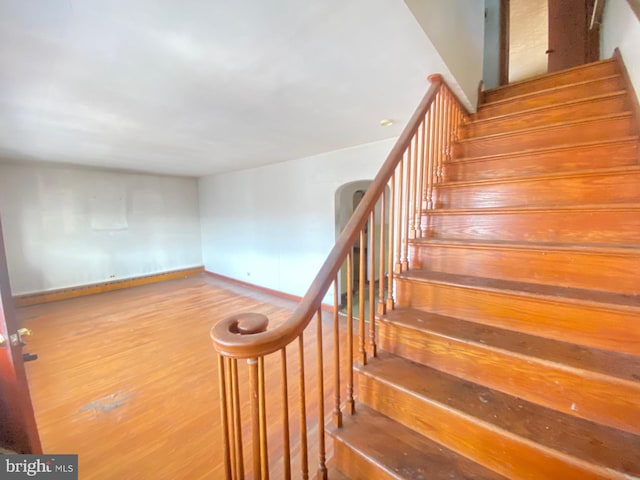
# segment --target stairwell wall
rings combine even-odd
[[[633,84],[636,95],[640,95],[640,21],[627,1],[623,0],[610,0],[605,3],[601,28],[601,58],[610,58],[613,54],[615,47],[619,48],[630,78]]]
[[[483,1],[475,0],[449,0],[445,2],[438,0],[404,0],[408,7],[435,48],[450,72],[442,72],[445,79],[470,111],[476,111],[478,82],[483,78],[484,33],[485,24],[484,19],[485,5]]]
[[[397,139],[393,138],[381,141],[253,169],[203,177],[199,181],[199,186],[203,260],[206,270],[263,287],[298,296],[304,295],[335,242],[335,191],[349,181],[373,179]],[[331,291],[326,301],[332,301]]]

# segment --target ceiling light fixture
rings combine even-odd
[[[394,121],[391,119],[382,119],[381,121],[380,119],[379,125],[382,127],[386,127],[390,126],[394,124]]]

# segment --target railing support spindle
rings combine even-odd
[[[264,363],[264,356],[260,356],[258,359],[258,394],[259,416],[260,438],[260,452],[261,474],[261,480],[269,480],[269,469],[268,448],[267,431],[266,408],[265,378]]]
[[[302,332],[298,338],[299,354],[299,382],[300,424],[300,438],[301,460],[301,475],[304,480],[308,480],[308,444],[307,431],[306,408],[305,374],[304,361],[304,335]]]
[[[336,276],[333,289],[334,295],[333,320],[333,336],[334,358],[334,398],[333,421],[335,426],[339,428],[342,427],[342,415],[340,402],[341,402],[340,388],[341,384],[340,379],[340,362],[339,329],[339,306],[338,297],[339,293],[338,286],[338,277]]]
[[[363,228],[360,232],[359,243],[359,283],[358,306],[359,310],[358,315],[359,323],[359,360],[362,366],[367,364],[367,356],[365,348],[365,282],[366,284],[365,260],[366,240],[364,230]]]
[[[225,365],[225,359],[222,355],[218,354],[218,368],[219,386],[221,423],[223,434],[223,447],[224,465],[225,479],[232,479],[231,454],[230,450],[231,450],[229,433],[228,410]]]
[[[385,187],[381,196],[380,207],[380,236],[379,259],[379,271],[378,294],[378,304],[377,311],[379,315],[384,315],[386,312],[385,295],[384,291],[385,287],[385,267],[386,269],[385,260],[385,233],[386,211],[386,200],[387,192]]]
[[[246,361],[249,366],[250,382],[250,405],[251,413],[252,435],[253,470],[253,478],[257,480],[261,479],[262,475],[261,460],[261,433],[259,408],[259,391],[258,368],[258,358],[253,358]]]
[[[244,463],[243,450],[242,431],[238,380],[238,368],[237,359],[231,357],[229,360],[230,365],[231,381],[232,415],[233,427],[235,446],[236,473],[238,479],[244,479]]]
[[[283,416],[283,477],[287,480],[291,480],[291,462],[290,439],[289,416],[288,387],[287,362],[286,346],[281,349],[281,362],[282,366],[281,371],[282,396],[283,400],[282,412]]]
[[[354,391],[354,373],[353,366],[354,358],[353,327],[353,254],[353,250],[347,254],[347,282],[349,286],[347,294],[347,352],[348,372],[346,394],[346,411],[352,416],[355,412]]]
[[[395,269],[395,273],[398,274],[402,273],[401,247],[402,243],[402,217],[403,201],[402,203],[403,195],[403,173],[404,153],[397,168],[398,175],[397,180],[397,194],[396,231],[395,240],[396,238],[395,247],[395,256],[396,260]]]
[[[394,273],[393,262],[394,242],[395,236],[394,232],[395,218],[395,211],[394,207],[395,201],[395,172],[391,177],[390,181],[389,210],[389,217],[388,224],[389,228],[388,239],[388,259],[387,257],[388,264],[387,269],[388,273],[387,292],[387,302],[386,309],[389,311],[394,309],[394,298],[393,281]]]
[[[406,170],[404,194],[402,200],[403,206],[404,204],[403,211],[405,212],[403,224],[402,244],[401,271],[408,271],[408,251],[409,229],[409,220],[411,216],[409,212],[411,176],[411,167],[410,150],[407,148],[406,156],[403,160],[403,163],[406,159]]]
[[[318,394],[318,458],[319,462],[318,469],[318,479],[327,480],[327,475],[325,442],[324,387],[324,370],[323,345],[322,308],[317,311],[317,360]]]
[[[370,352],[372,357],[377,357],[377,350],[375,336],[375,310],[374,306],[375,302],[375,257],[376,259],[375,250],[375,231],[376,227],[375,218],[375,207],[370,214],[369,223],[369,246],[368,244],[369,270],[369,339]],[[381,278],[379,282],[383,282]]]

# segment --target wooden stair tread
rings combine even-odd
[[[554,80],[550,84],[571,85],[577,84],[576,80],[568,81],[560,81],[566,77],[583,71],[583,78],[598,78],[607,74],[600,73],[594,74],[594,72],[608,66],[616,67],[616,60],[611,58],[575,66],[567,69],[545,73],[532,77],[496,87],[483,92],[485,98],[505,93],[507,94],[511,91],[518,91],[521,87],[534,85],[550,80]],[[608,72],[609,76],[614,72]]]
[[[470,180],[464,181],[443,182],[435,185],[438,188],[450,188],[464,186],[487,185],[513,183],[532,181],[542,181],[550,179],[586,177],[597,176],[617,175],[629,173],[635,174],[640,173],[640,165],[625,165],[627,166],[608,167],[593,169],[584,169],[565,172],[553,172],[549,173],[497,178],[493,179]]]
[[[589,253],[599,254],[603,253],[607,253],[623,255],[636,255],[640,254],[640,244],[634,245],[604,244],[586,244],[572,243],[511,241],[499,240],[486,241],[474,239],[462,240],[458,239],[436,238],[430,238],[417,238],[409,240],[410,244],[429,244],[484,248],[489,248],[529,250],[550,250]]]
[[[345,444],[385,471],[391,478],[412,480],[425,479],[442,480],[503,479],[505,478],[449,450],[389,418],[362,404],[358,404],[356,415],[344,415],[342,428],[329,427],[328,432],[337,440]]]
[[[534,155],[549,152],[566,150],[565,151],[569,152],[574,149],[580,149],[609,144],[631,144],[640,142],[640,137],[636,136],[626,136],[628,137],[616,138],[600,141],[593,141],[569,144],[525,150],[519,152],[507,153],[500,153],[483,156],[451,158],[445,161],[445,165],[450,164],[469,162],[476,162],[490,160],[500,158],[511,158],[526,155]]]
[[[457,140],[457,144],[465,144],[490,139],[498,139],[516,136],[517,137],[525,136],[533,132],[548,130],[560,127],[571,126],[578,126],[582,124],[604,120],[632,118],[632,112],[628,111],[619,113],[603,115],[562,122],[556,122],[545,125],[537,126],[521,129],[513,130],[506,132],[496,133],[471,137]]]
[[[535,96],[548,94],[560,90],[567,90],[577,86],[584,85],[591,83],[614,78],[619,78],[620,74],[614,74],[610,75],[606,75],[593,78],[589,78],[582,81],[569,84],[564,84],[544,89],[534,91],[497,100],[485,102],[479,105],[478,109],[489,108],[497,105],[520,101]],[[484,92],[487,93],[492,91],[490,89]]]
[[[494,208],[461,208],[457,209],[453,208],[431,209],[422,210],[424,215],[445,215],[485,213],[509,213],[532,212],[560,212],[564,211],[568,212],[577,211],[636,211],[640,212],[640,203],[620,203],[616,204],[592,204],[578,205],[546,206],[492,207]]]
[[[370,360],[366,367],[357,367],[360,374],[368,376],[393,388],[401,390],[432,404],[439,404],[443,408],[491,430],[500,430],[507,436],[516,436],[533,443],[605,469],[611,469],[633,476],[640,476],[640,436],[601,425],[525,401],[514,397],[384,352],[380,352],[379,358]]]
[[[598,100],[620,97],[624,97],[627,93],[626,90],[618,90],[613,92],[590,96],[549,104],[542,106],[528,108],[524,108],[521,110],[480,119],[473,119],[470,121],[464,123],[463,128],[466,127],[507,120],[511,119],[511,118],[531,113],[542,112],[562,106],[568,106],[592,102]]]
[[[562,75],[568,72],[572,72],[580,70],[587,70],[594,66],[598,65],[614,63],[615,59],[608,58],[592,62],[586,63],[558,71],[544,73],[520,80],[486,90],[485,93],[488,93],[507,89],[510,87],[526,84],[538,80]]]
[[[423,281],[448,284],[467,288],[503,292],[508,292],[514,294],[540,297],[557,300],[561,300],[590,304],[598,304],[604,307],[609,304],[632,311],[640,310],[640,295],[631,295],[592,290],[586,290],[568,287],[521,282],[481,277],[429,271],[425,270],[410,270],[396,276],[416,281]]]
[[[482,324],[467,321],[447,316],[435,314],[412,308],[402,308],[392,311],[381,317],[383,321],[390,322],[402,327],[470,343],[480,344],[484,347],[505,350],[520,355],[565,365],[572,368],[614,377],[640,384],[640,357],[621,353],[591,348]]]

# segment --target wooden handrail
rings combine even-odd
[[[283,323],[272,329],[251,334],[243,334],[239,332],[237,316],[227,318],[217,323],[210,332],[216,350],[224,356],[236,358],[252,358],[269,354],[283,348],[300,336],[318,310],[325,295],[368,219],[376,204],[386,187],[405,151],[444,82],[441,75],[435,74],[428,77],[431,86],[390,152],[377,175],[339,237],[302,300],[289,318]]]
[[[226,318],[215,325],[211,334],[219,359],[220,399],[226,479],[239,480],[249,473],[256,479],[267,480],[271,470],[280,471],[290,480],[292,469],[299,469],[302,478],[308,478],[315,462],[318,479],[328,480],[325,429],[325,413],[330,412],[335,427],[341,428],[343,411],[350,416],[356,412],[354,373],[354,363],[367,364],[369,358],[377,356],[376,318],[395,308],[395,275],[400,275],[416,265],[410,242],[430,235],[429,211],[441,205],[438,185],[443,181],[459,127],[469,114],[439,75],[431,75],[430,88],[405,128],[332,249],[306,294],[286,322],[268,330],[268,317],[255,313],[241,313]],[[281,402],[281,429],[274,427],[273,418],[267,420],[265,356],[280,351],[282,392],[280,400],[273,393],[270,398]],[[316,365],[312,383],[318,402],[308,399],[305,375],[305,338],[314,338],[313,329],[306,330],[315,314],[317,318],[315,335]],[[333,283],[333,344],[325,350],[321,302]],[[346,264],[346,327],[342,335],[340,326],[338,272]],[[288,388],[287,349],[296,351],[293,368],[297,367],[297,397]],[[274,454],[270,469],[270,439],[279,429],[282,435],[283,456]],[[251,462],[244,457],[243,430],[251,425]],[[249,417],[239,389],[241,383],[249,385]],[[326,367],[324,353],[332,350],[335,365]],[[331,392],[324,379],[331,374],[335,391]],[[238,368],[238,359],[246,359],[248,372]],[[318,436],[317,443],[309,442],[309,434],[315,430]],[[289,428],[297,415],[299,423],[297,431]],[[299,445],[296,455],[292,455],[291,446],[294,441]],[[341,342],[346,342],[346,355],[340,356]],[[271,355],[269,362],[277,361],[277,355]],[[289,409],[290,401],[299,408]],[[328,400],[333,395],[333,406]]]

